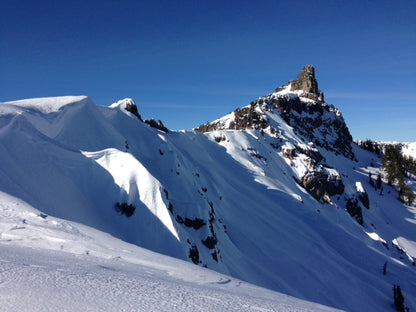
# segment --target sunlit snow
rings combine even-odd
[[[392,311],[393,305],[392,284],[400,285],[407,305],[412,311],[416,306],[416,272],[415,267],[416,207],[403,205],[397,198],[397,189],[384,183],[383,193],[371,186],[368,175],[378,173],[382,161],[376,156],[353,145],[357,162],[318,147],[303,139],[277,113],[265,112],[278,135],[273,135],[266,128],[263,134],[254,130],[235,131],[223,130],[204,134],[188,131],[164,133],[143,123],[125,110],[126,99],[111,107],[96,106],[88,97],[63,97],[0,103],[0,262],[0,310],[69,310],[73,311],[120,310],[185,311],[324,311],[336,308],[352,311]],[[325,202],[316,200],[299,183],[300,178],[315,167],[334,179],[340,177],[345,185],[344,193]],[[362,207],[363,227],[345,211],[347,199],[357,197],[357,191],[368,193],[371,209]],[[282,154],[282,146],[320,152],[326,163],[312,168],[304,154],[291,159]],[[135,206],[134,214],[128,217],[117,212],[115,204],[124,202]],[[226,125],[230,122],[231,114],[220,120]],[[191,264],[191,252],[197,265]],[[328,118],[337,118],[328,113]]]

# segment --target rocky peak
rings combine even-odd
[[[137,117],[140,121],[143,121],[139,113],[136,105],[133,99],[127,98],[129,99],[125,99],[125,110],[131,113]]]
[[[168,128],[166,128],[161,120],[156,120],[152,118],[152,119],[149,120],[145,119],[144,122],[152,127],[162,131],[163,132],[167,133],[169,132]]]
[[[123,110],[124,110],[132,114],[138,118],[140,122],[142,122],[146,124],[163,132],[169,132],[168,128],[166,128],[161,120],[149,119],[151,120],[145,119],[143,120],[139,112],[136,104],[134,100],[130,98],[126,98],[110,105],[110,107],[114,108],[119,107]]]
[[[275,93],[259,98],[248,106],[236,110],[231,114],[217,120],[213,122],[202,125],[194,130],[201,132],[208,132],[216,130],[243,130],[248,129],[257,130],[275,135],[276,131],[279,127],[274,120],[274,115],[279,114],[286,123],[291,126],[296,134],[305,141],[312,142],[316,145],[351,159],[355,159],[351,144],[352,138],[340,111],[333,106],[325,103],[323,93],[318,90],[318,84],[315,77],[315,71],[313,65],[307,65],[301,71],[298,76],[298,80],[291,81],[287,84],[277,89]]]
[[[293,81],[291,81],[291,91],[297,90],[301,90],[318,95],[319,90],[318,89],[318,83],[315,77],[315,70],[313,66],[311,65],[306,65],[300,72],[298,75],[298,79]]]

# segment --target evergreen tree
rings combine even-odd
[[[403,156],[403,167],[405,176],[410,177],[410,175],[416,175],[416,160],[410,156]]]
[[[377,189],[381,190],[382,186],[381,174],[379,173],[377,177],[376,186]]]
[[[395,145],[386,145],[382,160],[382,167],[386,170],[388,183],[391,186],[396,180],[399,181],[404,178],[403,157],[402,158],[400,147]]]
[[[408,176],[410,172],[413,174],[414,167],[416,168],[415,161],[410,157],[406,157],[402,155],[400,147],[397,145],[386,145],[382,160],[382,165],[386,172],[387,179],[390,186],[397,181],[399,185],[399,198],[401,201],[410,205],[412,204],[415,198],[414,194],[410,187],[405,184],[404,180],[405,176]]]
[[[411,188],[402,181],[399,182],[401,182],[399,185],[399,197],[401,201],[409,205],[411,205],[414,201],[415,197],[413,192]]]
[[[382,154],[381,153],[379,145],[376,143],[374,145],[374,153],[376,153],[378,155]]]

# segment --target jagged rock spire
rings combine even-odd
[[[316,79],[315,78],[315,70],[313,66],[311,65],[306,65],[300,72],[298,75],[298,79],[293,81],[291,81],[291,90],[301,90],[318,95],[319,90],[318,89],[318,83]]]

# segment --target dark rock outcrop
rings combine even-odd
[[[199,251],[196,245],[192,245],[190,249],[189,247],[189,255],[188,255],[190,259],[191,259],[194,264],[199,264],[201,263],[200,258]]]
[[[365,190],[362,192],[358,192],[358,197],[361,202],[364,206],[365,208],[370,209],[370,202],[368,194]]]
[[[267,120],[255,110],[256,107],[254,102],[252,102],[249,107],[241,108],[234,111],[235,121],[230,123],[229,129],[240,130],[251,128],[257,129],[259,128],[263,129],[267,127]]]
[[[209,249],[214,249],[217,243],[217,238],[214,236],[208,236],[205,240],[201,240],[204,245]]]
[[[136,105],[133,100],[129,99],[126,104],[125,109],[127,111],[131,113],[137,117],[140,121],[143,121],[139,113]]]
[[[213,123],[208,123],[201,125],[193,130],[203,133],[214,131],[219,129],[223,129],[222,127],[217,124],[219,123],[211,122]]]
[[[200,229],[200,228],[206,224],[202,219],[198,218],[191,219],[186,217],[184,220],[181,216],[177,215],[176,220],[178,223],[183,224],[188,227],[194,228],[196,230]]]
[[[357,222],[361,225],[363,225],[364,221],[363,219],[362,210],[360,206],[357,198],[351,198],[347,200],[346,211],[351,215],[351,217],[355,218]]]
[[[121,203],[117,202],[115,206],[116,211],[120,214],[124,214],[125,215],[129,218],[133,215],[136,208],[131,204],[127,204],[126,202]]]
[[[316,200],[320,201],[325,195],[332,196],[337,194],[341,195],[344,191],[344,184],[339,176],[331,176],[327,174],[322,171],[314,171],[308,173],[304,176],[302,178],[301,182],[303,186]]]
[[[319,146],[351,159],[355,158],[352,148],[352,137],[340,112],[334,107],[325,103],[319,103],[319,101],[309,102],[302,101],[300,97],[296,95],[285,95],[269,96],[269,101],[276,108],[286,123],[293,127],[296,133]]]
[[[291,90],[301,90],[318,95],[318,83],[316,79],[315,78],[315,70],[313,66],[311,65],[306,65],[300,72],[298,75],[298,80],[291,81]]]
[[[156,120],[152,118],[153,119],[147,120],[146,118],[144,121],[138,111],[137,105],[135,103],[132,99],[125,99],[125,110],[136,116],[140,121],[145,123],[152,127],[167,133],[169,132],[168,128],[166,128],[161,120]]]
[[[161,120],[156,121],[156,120],[152,118],[153,119],[148,120],[144,120],[144,124],[145,123],[152,127],[162,131],[163,132],[167,133],[169,132],[168,128],[166,128]]]

